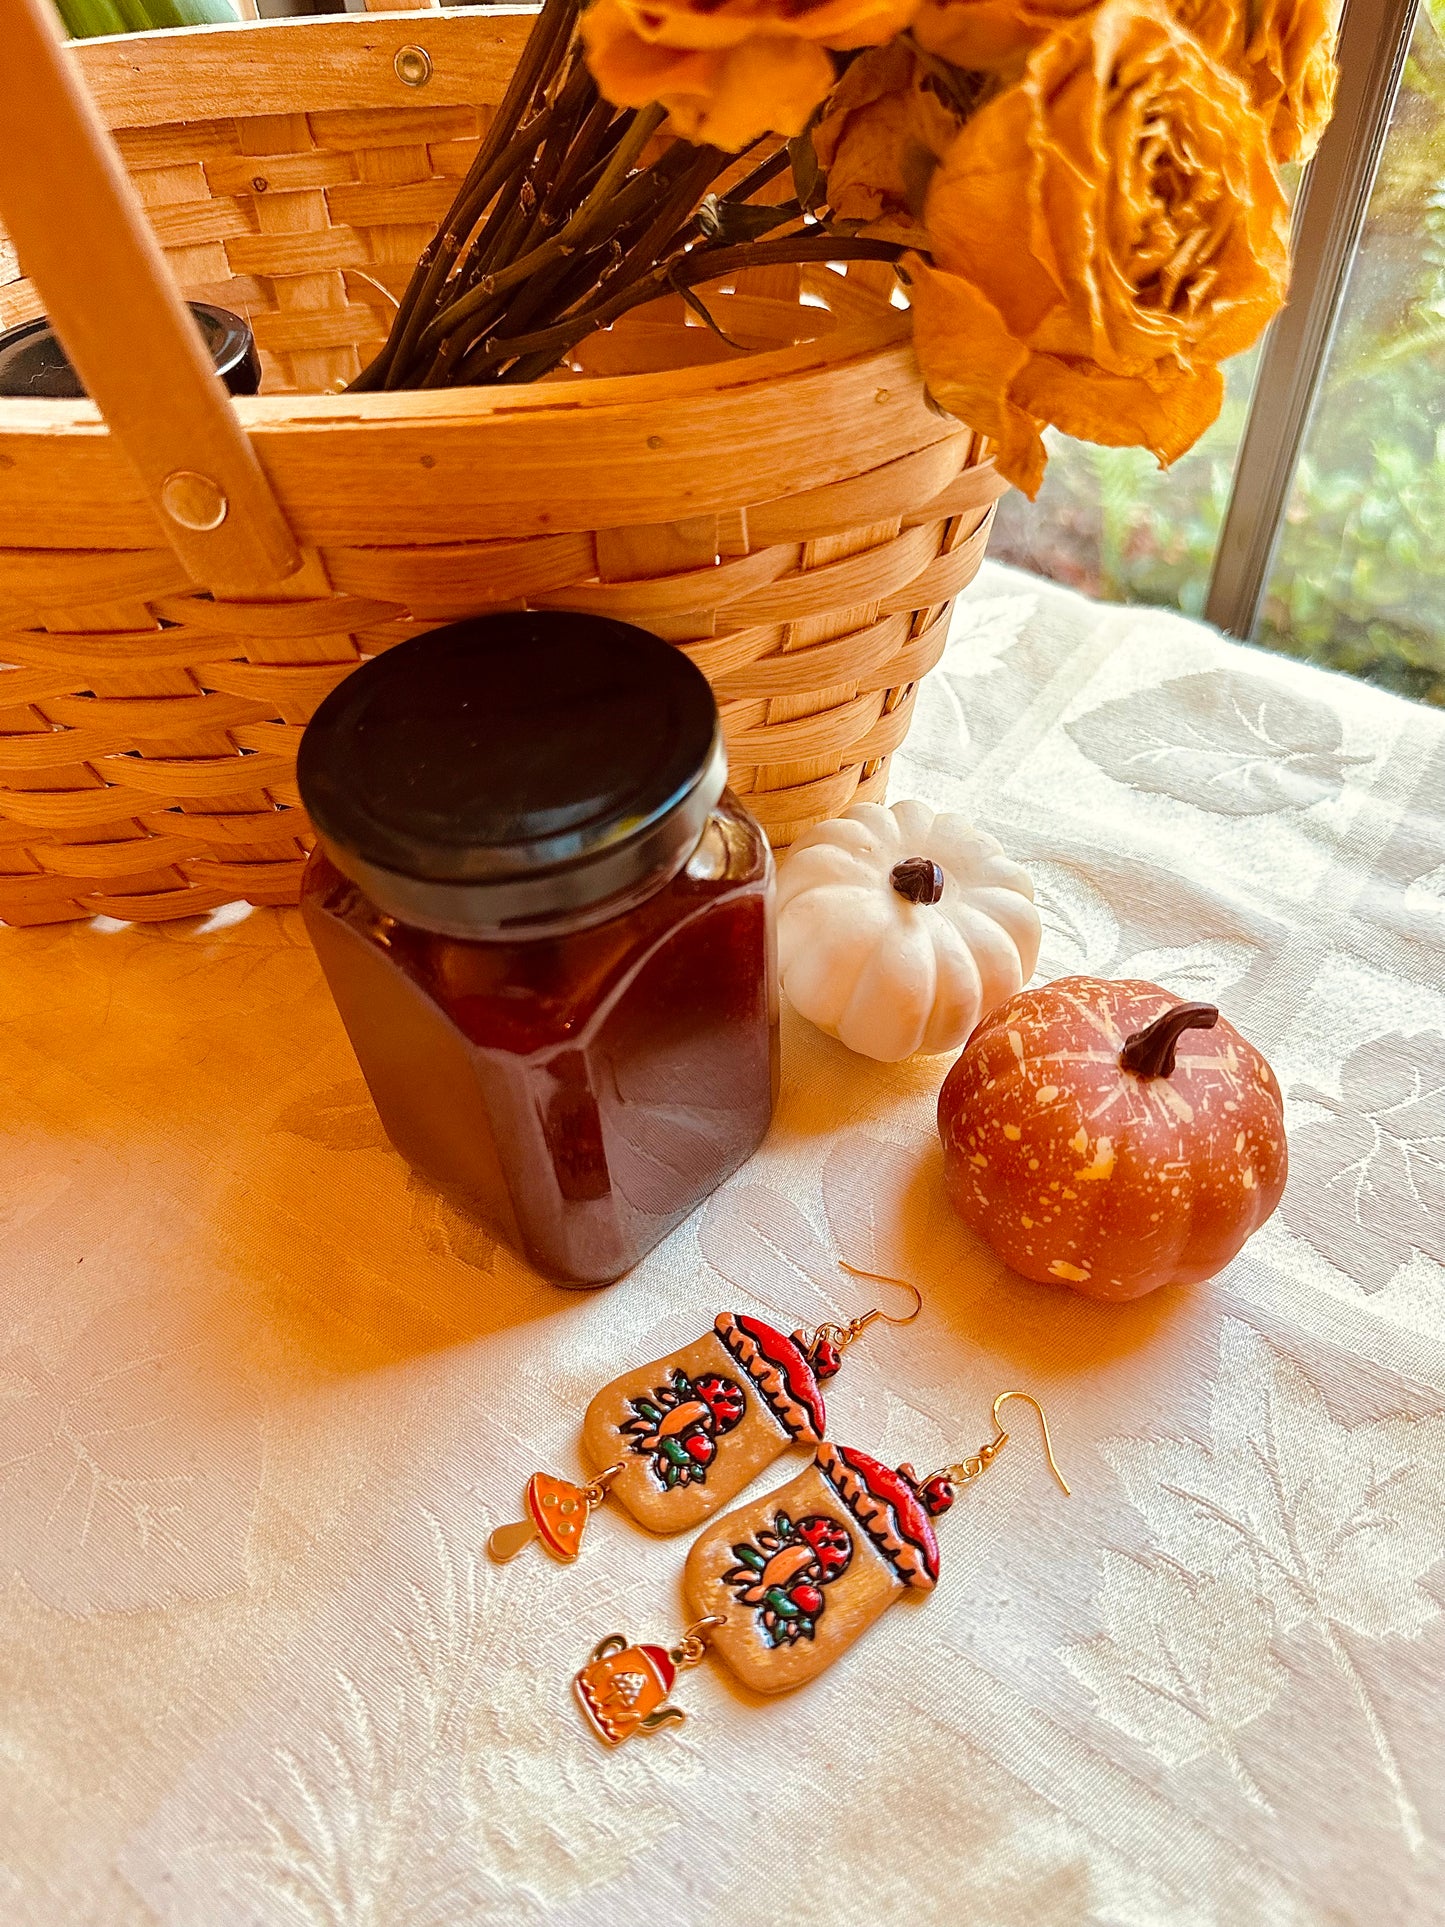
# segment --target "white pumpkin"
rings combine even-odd
[[[919,802],[906,801],[889,808],[865,802],[810,831],[795,844],[780,868],[778,883],[779,968],[786,995],[800,1014],[859,1054],[889,1063],[919,1052],[940,1053],[960,1047],[984,1016],[1024,986],[1036,966],[1042,933],[1030,879],[995,840],[958,814],[938,814]]]

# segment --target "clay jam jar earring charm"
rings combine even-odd
[[[466,1210],[496,1229],[546,1275],[572,1285],[604,1285],[627,1271],[754,1151],[770,1123],[777,1087],[777,1009],[770,850],[760,828],[729,792],[716,704],[706,680],[681,651],[631,626],[583,615],[517,612],[459,623],[389,649],[346,678],[319,708],[299,747],[298,786],[319,838],[303,884],[303,917],[384,1126],[399,1152]]]
[[[851,1275],[899,1286],[913,1295],[914,1309],[900,1316],[874,1308],[842,1325],[834,1323],[785,1335],[760,1319],[731,1311],[718,1314],[710,1331],[662,1358],[634,1368],[603,1387],[588,1406],[583,1423],[583,1447],[589,1461],[605,1468],[585,1487],[539,1471],[527,1482],[525,1519],[496,1528],[489,1539],[489,1555],[500,1563],[509,1560],[534,1538],[558,1561],[572,1563],[591,1512],[612,1493],[642,1526],[662,1535],[690,1529],[725,1505],[792,1444],[820,1447],[827,1428],[821,1385],[837,1374],[847,1351],[874,1323],[909,1324],[920,1314],[922,1299],[915,1285],[839,1263]]]
[[[908,1465],[891,1470],[861,1451],[820,1443],[813,1465],[788,1484],[714,1522],[696,1541],[686,1561],[683,1590],[695,1620],[675,1649],[630,1645],[621,1634],[600,1642],[573,1683],[576,1696],[595,1732],[610,1747],[685,1717],[667,1701],[675,1673],[713,1650],[743,1684],[760,1693],[781,1693],[810,1681],[836,1662],[904,1591],[931,1592],[939,1577],[940,1557],[932,1520],[952,1507],[959,1487],[981,1477],[1009,1439],[998,1414],[1009,1398],[1022,1398],[1038,1412],[1050,1470],[1066,1494],[1070,1491],[1055,1460],[1044,1410],[1028,1392],[1006,1391],[994,1401],[995,1437],[965,1461],[920,1479]],[[646,1702],[641,1719],[629,1715]]]
[[[873,1309],[843,1325],[832,1323],[786,1336],[762,1320],[740,1313],[720,1312],[711,1330],[673,1353],[625,1373],[601,1389],[589,1405],[582,1425],[586,1458],[596,1465],[620,1464],[610,1490],[641,1525],[658,1534],[688,1530],[723,1507],[791,1445],[820,1446],[827,1428],[821,1386],[838,1373],[847,1350],[873,1323],[910,1324],[922,1308],[916,1286],[840,1264],[850,1275],[878,1279],[913,1293],[914,1309],[901,1316]]]

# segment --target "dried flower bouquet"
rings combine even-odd
[[[1324,0],[640,0],[546,0],[510,86],[441,230],[421,258],[385,345],[354,386],[385,389],[536,380],[562,366],[587,336],[659,295],[679,294],[714,326],[702,289],[754,267],[867,258],[893,262],[912,311],[918,361],[935,402],[990,438],[1000,472],[1032,496],[1044,475],[1044,425],[1109,445],[1145,445],[1166,465],[1190,447],[1219,412],[1223,360],[1249,346],[1283,302],[1288,282],[1288,210],[1278,166],[1310,155],[1330,115],[1335,81],[1333,29]]]

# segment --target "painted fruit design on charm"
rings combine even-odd
[[[795,1522],[781,1511],[775,1515],[773,1528],[758,1530],[755,1540],[735,1544],[732,1549],[740,1564],[722,1575],[742,1603],[756,1608],[758,1620],[768,1645],[775,1648],[813,1637],[826,1605],[825,1588],[846,1570],[853,1556],[853,1540],[847,1528],[826,1515],[810,1515]]]
[[[654,1475],[665,1490],[706,1482],[707,1469],[715,1457],[718,1439],[735,1428],[746,1413],[746,1396],[732,1378],[712,1372],[693,1378],[679,1368],[672,1373],[669,1385],[627,1402],[635,1415],[619,1429],[629,1438],[630,1451],[650,1458]]]

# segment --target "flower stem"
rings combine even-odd
[[[355,390],[381,387],[417,305],[436,296],[450,265],[441,243],[457,233],[457,225],[467,208],[477,204],[477,195],[500,155],[511,147],[527,109],[537,94],[547,86],[574,40],[580,12],[579,0],[545,0],[500,104],[459,191],[447,220],[433,245],[423,252],[401,301],[386,345],[350,386]],[[441,263],[440,277],[432,272]]]
[[[441,228],[418,262],[382,349],[351,385],[356,390],[436,389],[461,384],[530,381],[553,371],[582,339],[636,307],[672,292],[686,296],[694,285],[754,267],[848,259],[898,260],[900,246],[833,234],[817,223],[798,228],[802,211],[793,203],[748,207],[789,167],[789,149],[778,143],[726,190],[719,189],[700,220],[697,209],[714,184],[748,163],[719,149],[674,140],[649,164],[642,157],[666,120],[660,105],[623,111],[602,100],[580,49],[581,0],[546,0],[508,88]]]
[[[526,339],[494,343],[493,364],[523,350],[529,355],[525,373],[513,368],[500,378],[508,382],[539,379],[588,335],[614,321],[629,310],[667,294],[752,267],[859,259],[896,261],[905,250],[898,244],[827,234],[819,235],[811,231],[772,242],[742,243],[730,248],[697,248],[673,262],[666,263],[629,288],[587,310]]]

